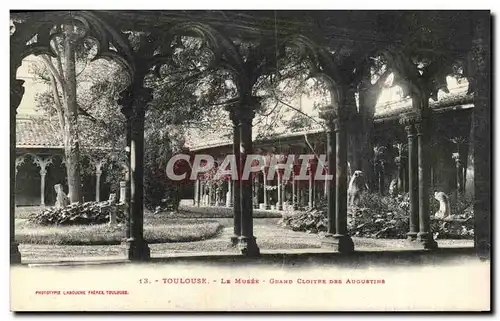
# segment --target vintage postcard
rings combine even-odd
[[[10,311],[251,311],[491,311],[491,77],[491,15],[490,11],[276,10],[12,10],[10,20]]]

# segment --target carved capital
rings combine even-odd
[[[118,101],[118,104],[122,106],[121,111],[127,119],[134,117],[139,117],[144,115],[146,106],[153,98],[153,94],[152,96],[153,89],[149,88],[146,88],[141,85],[132,85],[122,92]]]
[[[25,155],[21,155],[21,156],[16,157],[15,162],[16,172],[17,174],[18,167],[22,165],[23,164],[24,164],[25,159]]]
[[[401,115],[399,121],[400,124],[406,127],[407,126],[412,126],[422,121],[422,117],[420,113],[414,112],[410,112]]]
[[[34,155],[33,161],[39,168],[40,166],[40,173],[43,177],[47,172],[46,169],[50,164],[53,164],[53,161],[51,156],[44,158]]]

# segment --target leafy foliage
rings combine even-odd
[[[406,238],[409,231],[409,199],[407,194],[393,198],[370,193],[366,193],[362,195],[359,206],[348,208],[348,232],[353,236],[375,238],[384,238],[401,239]],[[311,233],[315,233],[326,232],[328,224],[327,211],[327,206],[325,202],[321,202],[317,207],[304,212],[294,213],[285,216],[280,220],[279,224],[295,231],[301,231]],[[464,212],[446,219],[439,219],[432,217],[431,224],[431,230],[434,234],[436,238],[471,238],[473,235],[473,219],[469,212]]]
[[[29,221],[41,225],[81,225],[100,224],[109,222],[111,209],[112,210],[116,211],[117,222],[123,222],[126,218],[125,213],[116,204],[110,205],[106,204],[106,202],[87,202],[83,203],[75,203],[63,208],[57,208],[53,207],[44,209],[34,213],[29,216]]]

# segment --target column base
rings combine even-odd
[[[276,210],[281,211],[283,210],[283,206],[281,205],[277,205]]]
[[[260,255],[260,250],[256,242],[256,238],[252,236],[253,237],[247,237],[243,236],[239,238],[239,243],[238,245],[241,252],[244,256],[251,257],[255,257]]]
[[[236,235],[232,235],[230,238],[231,247],[232,246],[237,246],[239,242],[239,237],[241,236]]]
[[[10,264],[13,265],[17,264],[21,264],[21,254],[19,250],[18,243],[14,242],[11,242],[10,245]]]
[[[332,249],[337,252],[345,253],[349,253],[354,251],[354,244],[351,237],[349,235],[333,234],[326,234],[321,241],[322,247]]]
[[[417,239],[417,234],[419,233],[415,232],[409,232],[405,235],[407,235],[407,240],[412,241],[416,241]]]
[[[141,240],[141,241],[131,238],[125,241],[126,255],[129,260],[134,261],[146,261],[150,260],[150,250],[146,241],[145,240]]]
[[[432,233],[424,232],[419,232],[417,235],[417,240],[421,245],[424,249],[433,250],[431,249],[436,249],[438,248],[438,244],[437,243],[434,239]]]

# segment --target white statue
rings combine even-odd
[[[392,180],[389,187],[389,194],[391,197],[395,197],[397,196],[399,191],[398,188],[398,179],[396,178]]]
[[[69,205],[70,203],[70,201],[67,195],[64,193],[63,188],[61,184],[56,184],[54,187],[55,190],[57,194],[56,199],[55,207],[58,208],[63,208]]]
[[[444,218],[445,218],[451,215],[451,212],[449,200],[448,196],[445,193],[441,192],[435,192],[434,194],[434,198],[440,203],[439,210],[435,213],[435,217]]]
[[[355,205],[359,204],[360,197],[362,192],[368,191],[368,187],[366,181],[366,179],[362,171],[357,170],[353,174],[350,181],[348,189],[348,205]]]

